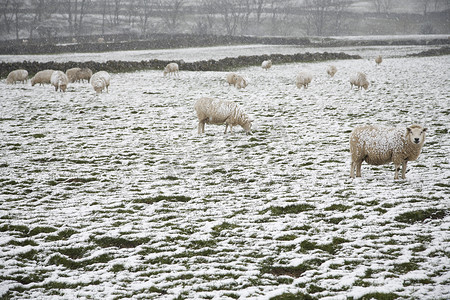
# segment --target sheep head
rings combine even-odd
[[[414,144],[422,145],[424,143],[425,137],[425,133],[427,130],[427,128],[423,128],[422,126],[414,124],[406,128],[406,136],[409,141]]]

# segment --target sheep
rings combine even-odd
[[[98,43],[105,43],[105,39],[103,37],[99,37],[97,40]]]
[[[31,79],[31,85],[33,86],[37,83],[39,83],[41,85],[46,84],[50,84],[51,82],[51,77],[54,71],[55,70],[48,69],[46,70],[44,70],[40,71],[34,75]]]
[[[69,80],[67,76],[64,72],[60,71],[54,71],[51,76],[51,84],[55,87],[55,91],[60,91],[65,92],[68,84],[69,82]]]
[[[177,63],[169,63],[165,68],[163,72],[163,73],[165,77],[168,73],[169,75],[173,73],[175,75],[179,74],[179,67]]]
[[[334,77],[335,73],[336,75],[337,69],[334,65],[330,65],[327,69],[327,72],[330,77]]]
[[[312,75],[306,72],[303,71],[299,73],[296,78],[296,84],[298,88],[301,88],[302,86],[306,89],[311,81],[312,81]]]
[[[234,73],[228,73],[226,78],[226,82],[227,81],[229,85],[235,85],[236,83],[237,77],[238,75]]]
[[[378,65],[382,63],[382,56],[380,55],[378,55],[375,59],[376,64]]]
[[[395,171],[394,180],[398,179],[399,168],[402,166],[402,179],[405,179],[406,167],[408,161],[413,161],[417,159],[420,153],[425,140],[425,133],[428,129],[416,124],[410,125],[412,126],[399,128],[371,126],[360,126],[355,128],[352,132],[350,138],[351,165],[350,174],[350,178],[355,178],[355,169],[356,171],[356,177],[361,177],[361,166],[363,161],[371,165],[381,165],[393,162],[395,166]]]
[[[91,77],[92,77],[93,73],[91,69],[87,68],[82,68],[77,74],[77,76],[78,80],[82,82],[83,80],[87,80],[85,81],[89,82]]]
[[[207,98],[205,97],[200,99],[195,103],[194,107],[196,111],[199,123],[198,124],[198,134],[204,133],[205,124],[215,124],[217,125],[226,124],[225,131],[225,135],[227,132],[228,126],[230,126],[230,133],[232,133],[232,126],[239,125],[245,130],[247,134],[251,134],[251,128],[252,122],[242,108],[241,108],[235,103],[230,101]]]
[[[246,80],[240,75],[238,75],[234,73],[230,73],[228,74],[226,79],[229,85],[234,85],[236,88],[241,89],[239,88],[244,88],[248,85]]]
[[[263,61],[261,67],[262,65],[262,68],[266,70],[266,71],[272,67],[272,61],[270,60],[265,60],[267,61]]]
[[[354,86],[358,87],[358,90],[363,88],[366,90],[368,89],[369,83],[367,80],[365,73],[359,72],[357,74],[351,77],[350,78],[351,89]]]
[[[90,77],[90,82],[96,93],[100,93],[106,88],[107,93],[108,92],[108,88],[110,84],[110,75],[105,71],[99,71],[92,75],[91,79]]]
[[[66,70],[66,74],[70,83],[74,83],[74,82],[78,81],[78,72],[82,71],[81,70],[81,68],[75,67],[77,68],[73,68]]]
[[[15,84],[16,82],[20,82],[24,83],[27,82],[28,76],[28,71],[27,71],[23,69],[20,69],[12,71],[8,74],[6,81],[7,84]]]

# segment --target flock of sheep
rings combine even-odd
[[[48,69],[37,72],[31,79],[31,85],[33,86],[37,84],[43,85],[44,84],[50,84],[54,86],[56,91],[65,92],[69,83],[86,81],[90,82],[94,90],[99,93],[106,89],[107,91],[110,83],[110,75],[105,71],[100,71],[94,74],[92,72],[89,68],[70,68],[65,73],[59,70],[54,70]],[[9,73],[6,80],[7,84],[14,84],[18,82],[26,83],[28,79],[28,71],[21,69],[15,70]]]
[[[405,179],[406,168],[407,162],[417,160],[425,140],[425,133],[427,129],[415,124],[405,128],[391,128],[375,126],[358,126],[352,132],[350,138],[351,168],[349,177],[353,178],[361,176],[361,166],[363,161],[372,165],[381,165],[393,162],[395,166],[395,172],[394,179],[399,179],[398,172],[402,166],[402,178]],[[204,133],[206,124],[226,125],[225,134],[229,126],[231,133],[233,126],[240,125],[247,133],[251,133],[252,121],[242,108],[234,102],[204,97],[198,100],[194,105],[198,120],[198,134]],[[44,70],[37,73],[31,80],[31,85],[49,83],[53,85],[56,89],[65,92],[68,83],[86,80],[90,82],[96,93],[101,93],[105,88],[107,92],[110,82],[110,75],[103,70],[93,74],[90,69],[72,68],[63,73],[62,71]],[[369,83],[364,73],[359,72],[349,80],[351,87],[368,89]],[[247,87],[247,81],[240,75],[233,73],[228,73],[226,79],[227,83],[240,89]],[[27,81],[28,74],[27,70],[15,70],[10,73],[6,80],[8,84]],[[312,80],[312,75],[302,70],[296,77],[296,87],[306,89]],[[164,77],[168,74],[178,75],[179,67],[177,63],[168,63],[163,72]],[[261,63],[261,67],[267,71],[272,67],[272,62],[268,60]],[[332,78],[338,70],[335,66],[328,66],[327,72]],[[382,57],[378,56],[375,61],[378,66],[382,61]]]

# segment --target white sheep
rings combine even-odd
[[[100,36],[97,40],[98,43],[105,43],[105,39],[101,37]]]
[[[110,83],[110,75],[105,71],[99,71],[92,75],[91,79],[90,77],[90,82],[96,93],[100,93],[106,88],[107,93]]]
[[[378,65],[382,63],[382,56],[380,55],[378,55],[375,59],[376,64]]]
[[[312,75],[307,72],[303,71],[299,73],[296,78],[296,84],[298,88],[301,88],[302,86],[306,89],[311,81],[312,81]]]
[[[232,133],[232,127],[239,124],[247,133],[251,133],[251,128],[252,122],[242,108],[241,108],[235,103],[230,101],[207,98],[200,98],[195,104],[194,107],[196,111],[199,123],[198,124],[198,134],[204,133],[205,124],[213,124],[220,125],[226,123],[225,132],[226,135],[228,126],[230,126],[230,133]]]
[[[18,70],[11,71],[8,75],[6,81],[7,84],[15,84],[16,82],[20,82],[24,83],[27,82],[28,77],[28,73],[26,70],[22,69],[18,69]]]
[[[36,73],[31,79],[31,85],[33,86],[38,83],[41,85],[46,84],[50,84],[51,82],[51,77],[54,71],[55,70],[48,69],[47,70],[43,70]]]
[[[229,85],[234,85],[236,88],[241,89],[239,88],[244,88],[248,85],[246,80],[240,75],[233,73],[228,73],[226,79]]]
[[[67,76],[70,83],[74,83],[74,82],[78,81],[78,72],[82,71],[81,70],[81,68],[75,67],[77,68],[73,68],[66,70],[66,76]]]
[[[272,61],[270,60],[265,60],[267,61],[263,61],[261,67],[262,65],[262,68],[266,70],[266,71],[272,67]]]
[[[67,76],[64,72],[60,71],[54,71],[51,76],[51,84],[55,87],[55,91],[60,91],[65,92],[68,84],[69,82],[69,80]]]
[[[363,88],[366,90],[368,89],[369,83],[367,79],[365,74],[361,72],[358,72],[356,75],[352,76],[351,76],[349,81],[351,85],[351,89],[354,86],[358,87],[358,90]]]
[[[394,179],[398,179],[398,173],[401,165],[402,167],[402,178],[405,179],[406,166],[408,161],[413,161],[417,159],[420,153],[425,140],[425,132],[428,130],[419,125],[414,124],[405,128],[398,128],[371,126],[360,126],[355,128],[352,132],[350,138],[351,166],[350,177],[354,178],[356,169],[356,177],[361,177],[361,166],[363,161],[371,165],[381,165],[393,162],[395,166],[395,174]]]
[[[334,77],[335,73],[336,75],[337,69],[334,65],[330,65],[330,67],[329,65],[327,69],[327,73],[330,77]]]
[[[177,63],[169,63],[165,68],[163,72],[164,76],[172,74],[176,75],[179,74],[179,67]]]

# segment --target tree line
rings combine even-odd
[[[0,20],[2,34],[15,34],[16,39],[23,38],[90,35],[116,32],[143,35],[150,33],[185,33],[235,35],[255,34],[260,35],[287,35],[300,17],[304,35],[314,35],[339,34],[344,24],[345,15],[349,13],[352,5],[362,2],[369,3],[374,13],[387,14],[392,10],[396,2],[395,0],[375,0],[365,1],[343,0],[176,0],[9,0],[0,0]],[[449,8],[449,0],[413,0],[423,7],[423,14]]]

